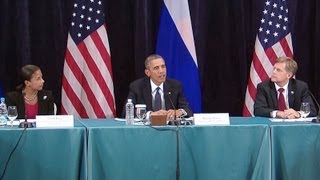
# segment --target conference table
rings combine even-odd
[[[179,149],[180,179],[270,179],[271,175],[270,142],[270,135],[268,125],[262,124],[242,124],[227,126],[177,126],[153,127],[140,125],[132,126],[124,126],[122,122],[94,120],[82,120],[88,131],[88,179],[176,179],[177,153],[177,148]],[[179,145],[177,146],[177,132],[179,137]]]
[[[75,120],[75,128],[42,128],[26,129],[16,150],[12,155],[3,179],[87,179],[91,180],[110,179],[176,179],[177,174],[181,179],[295,179],[319,179],[320,175],[320,135],[320,125],[307,122],[272,122],[267,118],[256,117],[252,118],[238,117],[230,117],[230,125],[222,126],[155,126],[137,125],[127,126],[124,122],[113,119],[85,119]],[[4,172],[4,164],[24,129],[6,127],[0,129],[0,173]]]

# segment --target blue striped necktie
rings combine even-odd
[[[159,92],[160,88],[161,87],[157,87],[156,90],[156,92],[154,100],[154,104],[153,111],[160,111],[158,110],[162,109],[162,105],[161,96]]]

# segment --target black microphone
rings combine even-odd
[[[20,123],[19,126],[19,128],[32,128],[33,127],[32,122],[28,122],[27,119],[27,109],[25,106],[25,118],[24,116],[25,121]],[[23,92],[22,91],[23,101],[24,99],[26,95],[26,94],[27,93]]]
[[[176,156],[177,156],[176,163],[176,180],[179,180],[180,178],[180,155],[179,151],[180,153],[179,138],[179,133],[177,129],[176,132],[176,137],[177,145],[176,149],[177,147]],[[167,95],[171,105],[173,107],[174,111],[174,119],[172,122],[171,120],[172,124],[173,125],[177,125],[178,129],[180,124],[180,123],[181,122],[176,120],[176,108],[171,98],[171,91],[169,91]]]
[[[312,122],[316,123],[320,123],[320,107],[318,102],[314,95],[311,93],[312,92],[308,90],[308,92],[312,99],[316,104],[318,109],[318,111],[317,115],[315,119],[312,119]]]
[[[172,107],[174,110],[174,119],[171,121],[173,126],[174,124],[178,125],[181,123],[177,121],[176,116],[176,108],[171,98],[171,94],[172,94],[170,90],[167,95],[168,98]]]
[[[171,96],[172,92],[170,90],[167,95],[171,105],[173,107],[174,111],[174,120],[170,121],[169,120],[169,125],[192,125],[193,123],[193,121],[191,120],[186,120],[185,117],[187,114],[182,115],[178,121],[177,119],[176,112],[177,110],[172,100]]]

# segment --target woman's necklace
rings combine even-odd
[[[35,100],[35,99],[37,96],[38,91],[30,98],[28,98],[26,94],[24,97],[24,99],[27,101],[31,101]]]

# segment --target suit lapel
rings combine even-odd
[[[277,93],[274,83],[270,81],[270,87],[271,97],[273,102],[273,106],[277,109],[278,109],[278,102]]]
[[[39,91],[38,94],[38,114],[42,114],[44,106],[44,100],[48,97],[44,96],[44,95],[42,91]]]
[[[142,87],[143,97],[144,97],[147,108],[147,110],[152,110],[152,98],[151,87],[150,80],[149,78],[145,78],[143,84],[145,85]]]
[[[20,97],[17,98],[18,102],[17,104],[21,104],[22,105],[20,111],[18,108],[19,114],[20,112],[22,116],[23,114],[23,118],[25,116],[25,112],[26,112],[25,108],[25,104],[24,97],[22,93],[19,93],[18,96]],[[20,117],[20,114],[19,115]]]
[[[167,82],[166,80],[164,83],[164,95],[165,105],[165,109],[170,109],[170,106],[172,109],[170,101],[168,97],[169,95],[168,94],[170,90],[170,86]]]
[[[293,107],[293,105],[295,98],[294,93],[295,95],[295,87],[292,81],[293,80],[290,80],[288,86],[288,94],[289,108],[292,107]]]

